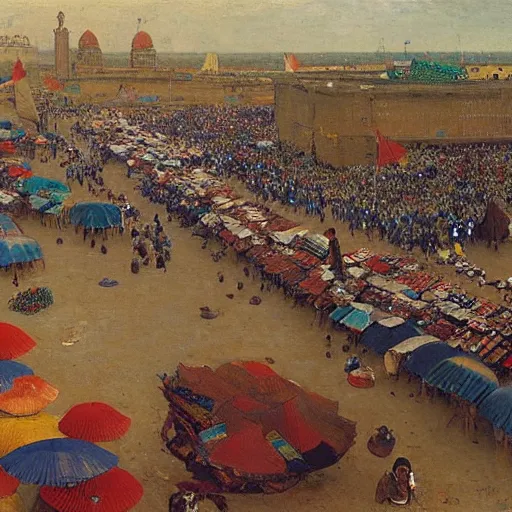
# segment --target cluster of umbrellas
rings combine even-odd
[[[412,321],[392,323],[387,319],[373,324],[362,334],[361,343],[384,357],[385,370],[391,375],[398,375],[402,367],[411,375],[419,378],[431,386],[477,406],[479,414],[491,422],[495,429],[502,430],[507,436],[512,436],[512,386],[500,387],[496,375],[474,355],[464,352],[459,347],[453,347],[433,336],[423,334],[416,324]]]
[[[56,512],[87,512],[92,511],[125,512],[134,507],[142,498],[143,489],[140,483],[129,473],[118,467],[118,456],[93,443],[114,441],[125,435],[130,428],[131,420],[107,404],[95,402],[74,405],[61,419],[42,411],[59,395],[58,390],[41,378],[35,375],[31,368],[14,360],[32,350],[36,344],[24,331],[10,324],[0,322],[0,510],[21,511],[25,509],[17,490],[20,484],[40,485],[40,498]]]

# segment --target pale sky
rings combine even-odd
[[[327,52],[376,51],[382,37],[388,51],[402,51],[404,40],[411,40],[410,51],[459,51],[458,35],[464,51],[512,51],[512,32],[509,26],[512,15],[512,2],[505,0],[238,0],[187,0],[180,2],[173,0],[11,0],[3,3],[0,18],[0,33],[26,35],[43,50],[53,46],[53,30],[57,25],[56,15],[60,9],[67,15],[65,24],[71,32],[71,46],[75,47],[84,30],[91,29],[97,36],[104,52],[128,51],[137,26],[137,18],[146,20],[141,28],[151,35],[157,51],[192,52]]]

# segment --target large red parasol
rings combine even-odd
[[[11,324],[0,322],[0,360],[11,360],[20,357],[33,349],[36,345],[35,341],[21,329]]]
[[[92,402],[74,405],[64,416],[59,423],[59,430],[69,437],[85,440],[91,442],[105,442],[117,440],[124,436],[129,430],[131,423],[131,419],[107,404],[99,402]]]
[[[40,490],[40,496],[45,502],[59,512],[125,512],[135,507],[145,493],[142,486],[129,472],[116,467],[103,474],[71,488],[42,486]]]

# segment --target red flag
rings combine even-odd
[[[385,137],[377,129],[376,133],[378,146],[378,151],[377,166],[381,167],[391,163],[399,163],[402,158],[407,154],[406,148],[400,144],[394,141],[390,140]]]
[[[26,72],[20,59],[18,58],[13,68],[12,76],[12,80],[14,83],[18,82],[24,78],[26,77]]]

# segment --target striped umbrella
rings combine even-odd
[[[512,387],[509,386],[496,389],[483,400],[479,407],[479,413],[493,424],[495,428],[503,430],[507,435],[512,436]]]
[[[63,487],[83,482],[100,475],[115,467],[118,462],[118,457],[98,446],[85,441],[73,439],[51,439],[33,443],[19,448],[0,459],[0,466],[9,474],[24,483],[44,486]]]
[[[468,356],[456,356],[442,361],[431,370],[425,379],[429,384],[445,392],[454,394],[467,401],[478,404],[498,387],[499,383],[495,374],[482,363]]]

